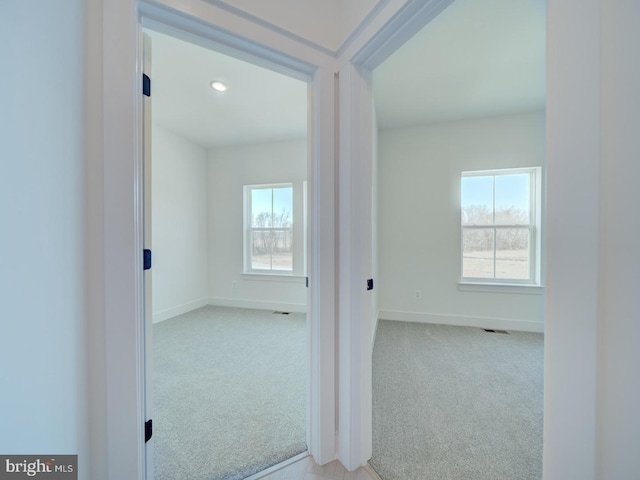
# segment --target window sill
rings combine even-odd
[[[258,273],[250,273],[246,272],[241,274],[241,278],[244,280],[255,281],[272,281],[290,283],[305,283],[307,277],[298,275],[286,274]]]
[[[458,284],[458,290],[463,291],[488,292],[499,293],[512,293],[521,294],[542,295],[544,292],[544,286],[539,285],[527,284],[492,283],[461,281]]]

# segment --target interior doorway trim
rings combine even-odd
[[[408,0],[397,12],[372,38],[366,41],[350,58],[351,63],[371,72],[406,42],[456,0],[430,0],[426,1]]]
[[[309,204],[308,263],[309,285],[308,295],[309,365],[307,440],[309,450],[319,464],[335,459],[335,204],[334,59],[305,47],[290,46],[283,50],[277,48],[282,42],[273,38],[258,25],[242,25],[242,35],[218,25],[216,7],[203,1],[186,6],[178,0],[155,1],[111,0],[102,4],[102,118],[92,120],[101,124],[104,180],[103,203],[105,337],[106,347],[103,367],[105,374],[104,411],[107,418],[106,431],[101,439],[108,454],[106,459],[99,459],[110,478],[143,479],[145,474],[144,413],[144,333],[142,259],[142,150],[141,134],[142,114],[141,73],[142,65],[141,34],[142,26],[149,26],[234,56],[307,81],[309,86],[309,145],[308,168]],[[299,56],[292,55],[290,50],[299,51]]]
[[[327,310],[320,306],[336,302],[330,290],[319,288],[323,280],[333,279],[333,272],[319,267],[333,263],[332,257],[322,258],[317,247],[321,233],[327,238],[328,229],[320,224],[320,210],[328,207],[334,210],[327,198],[319,199],[321,192],[332,191],[331,185],[320,174],[319,158],[321,150],[316,148],[322,133],[317,105],[323,93],[319,88],[328,86],[318,76],[319,67],[231,34],[214,25],[203,23],[201,19],[171,12],[167,9],[144,3],[140,3],[140,25],[161,31],[252,63],[257,64],[306,81],[309,86],[309,104],[308,141],[310,146],[307,169],[310,188],[309,213],[309,283],[310,287],[307,297],[307,313],[309,352],[309,384],[307,390],[307,446],[318,463],[333,460],[335,448],[332,442],[336,436],[333,430],[326,427],[335,424],[333,409],[327,399],[334,399],[333,387],[335,380],[326,373],[334,371],[331,360],[335,358],[332,326],[334,322],[327,321]]]
[[[372,71],[455,0],[407,0],[376,32],[353,40],[340,59],[340,135],[340,181],[339,185],[340,211],[340,261],[339,280],[341,286],[339,336],[339,409],[340,423],[338,442],[339,458],[348,469],[353,470],[367,463],[372,456],[373,442],[372,415],[372,344],[377,313],[375,309],[377,290],[369,291],[365,288],[368,278],[373,278],[373,257],[376,253],[373,242],[372,193],[373,165],[375,152],[373,148],[375,121],[372,91]]]

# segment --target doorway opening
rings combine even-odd
[[[153,356],[147,363],[147,393],[153,392],[148,406],[153,422],[153,465],[147,464],[147,478],[244,478],[307,450],[306,394],[309,381],[306,272],[307,216],[307,83],[154,30],[146,30],[152,42],[151,240],[153,251],[151,321],[146,338]]]
[[[545,10],[543,2],[484,1],[456,0],[372,71],[376,123],[373,174],[374,270],[379,281],[376,303],[378,323],[373,358],[373,466],[385,479],[415,478],[428,475],[440,478],[540,478],[542,470],[544,279],[544,238],[545,98]],[[511,335],[491,335],[482,330],[508,331]]]

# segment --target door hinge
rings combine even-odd
[[[149,76],[145,74],[143,74],[142,91],[145,96],[149,96],[150,98],[151,92],[151,80]]]
[[[150,419],[145,422],[145,443],[147,443],[152,437],[152,419]]]
[[[307,275],[306,280],[306,288],[309,288],[309,278]]]
[[[373,279],[368,279],[367,282],[367,291],[372,290],[373,290],[374,286],[374,282]]]
[[[152,253],[150,249],[144,249],[143,254],[143,269],[146,270],[151,269],[152,263]]]

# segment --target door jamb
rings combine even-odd
[[[340,426],[338,440],[339,458],[350,471],[366,464],[372,455],[373,438],[372,423],[372,338],[376,312],[372,311],[371,293],[365,290],[366,281],[373,274],[371,237],[372,233],[372,187],[374,152],[372,146],[375,123],[372,90],[372,71],[455,0],[408,0],[382,27],[369,38],[356,38],[340,56],[340,181],[339,185],[340,211],[340,263],[339,280],[341,285],[339,335],[339,406]]]
[[[335,272],[335,182],[334,81],[335,61],[319,65],[289,55],[234,34],[193,14],[187,14],[150,1],[125,0],[103,4],[104,26],[103,64],[110,66],[104,69],[104,116],[103,120],[105,264],[106,413],[109,417],[106,434],[108,478],[144,478],[145,465],[144,426],[144,328],[142,256],[142,95],[140,91],[142,64],[140,37],[142,25],[157,23],[223,50],[234,52],[234,56],[304,79],[309,83],[310,101],[309,115],[310,155],[308,161],[309,206],[308,263],[310,282],[308,294],[309,356],[310,379],[308,390],[307,440],[310,452],[319,464],[327,463],[335,458],[335,306],[336,299]],[[122,22],[132,7],[137,8],[133,23]],[[116,38],[123,43],[108,44]]]

